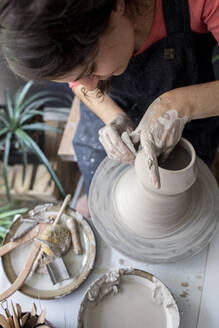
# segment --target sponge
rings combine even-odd
[[[65,227],[61,225],[57,224],[54,226],[52,225],[44,231],[38,240],[40,243],[43,250],[47,255],[55,257],[59,257],[67,253],[71,245],[71,234],[69,230]]]

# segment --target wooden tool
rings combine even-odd
[[[67,195],[59,211],[55,220],[52,225],[55,226],[58,222],[60,218],[71,199],[71,195]],[[35,262],[31,271],[31,274],[33,274],[38,264],[38,263],[42,256],[44,251],[43,251],[42,247],[40,251],[38,254]]]
[[[36,260],[40,258],[43,252],[41,249],[40,243],[36,240],[34,240],[33,245],[31,249],[27,260],[23,270],[19,274],[16,279],[10,287],[0,295],[0,301],[4,300],[10,296],[21,287],[25,280],[28,276]],[[31,240],[36,237],[40,237],[44,230],[48,228],[48,224],[40,224],[35,227],[26,235],[15,241],[12,241],[5,245],[0,248],[0,256],[1,256],[9,252],[13,249]],[[53,226],[57,224],[70,200],[72,196],[67,195],[53,224]]]
[[[72,236],[72,242],[74,250],[77,255],[81,255],[83,252],[83,250],[81,244],[79,232],[78,228],[78,224],[76,219],[72,217],[71,216],[68,220],[67,218],[66,224],[68,228],[71,232]]]

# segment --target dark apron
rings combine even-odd
[[[167,36],[161,40],[153,44],[142,53],[131,59],[127,69],[124,74],[112,78],[110,90],[110,95],[129,116],[133,121],[135,126],[137,126],[149,105],[159,96],[168,91],[176,88],[215,80],[211,59],[216,42],[211,34],[199,34],[192,31],[190,27],[190,18],[187,0],[163,0],[164,17],[167,31]],[[76,154],[79,167],[84,177],[87,191],[88,191],[95,170],[106,155],[106,154],[98,139],[98,130],[104,125],[101,120],[81,103],[81,117],[73,143]],[[183,134],[193,145],[199,157],[203,159],[207,165],[211,164],[214,158],[219,139],[219,117],[195,120],[186,125]]]

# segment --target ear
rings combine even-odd
[[[125,10],[125,1],[123,0],[117,0],[117,1],[114,11],[116,13],[120,16],[122,16],[124,14]]]

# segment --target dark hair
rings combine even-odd
[[[115,9],[117,0],[33,0],[29,1],[25,0],[1,0],[0,9],[0,38],[2,53],[12,71],[26,79],[38,80],[47,79],[54,79],[64,75],[75,68],[80,65],[86,64],[93,59],[98,49],[98,39],[105,31],[108,26],[111,12]],[[131,4],[139,2],[134,0],[125,0],[126,4]]]

